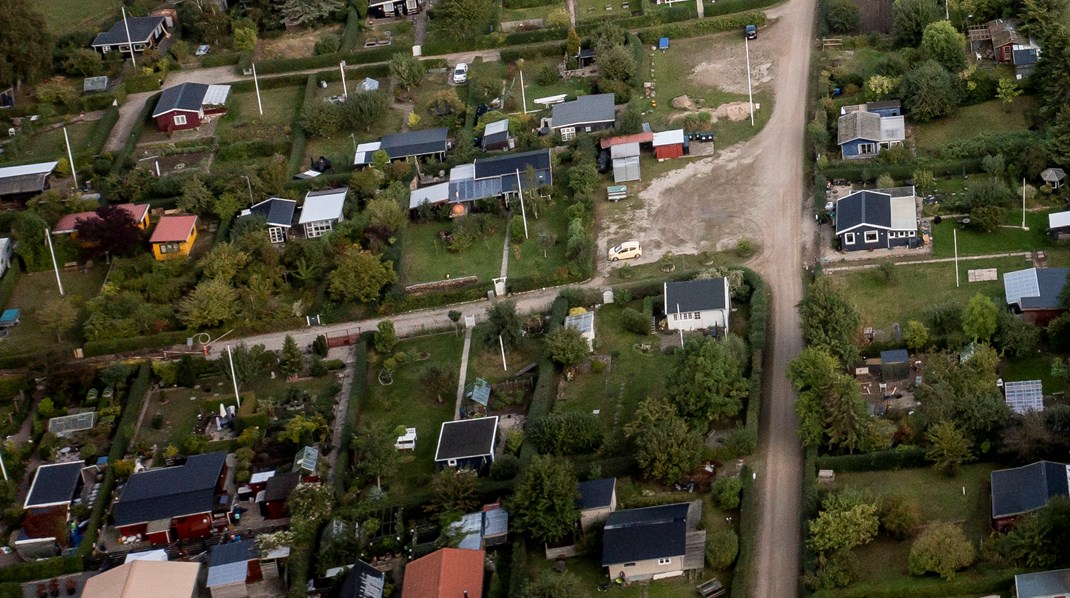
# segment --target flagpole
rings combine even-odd
[[[259,114],[263,117],[263,111],[261,98],[257,75],[255,67],[255,63],[251,63],[254,80],[254,85],[256,92]]]
[[[63,126],[63,130],[65,141],[66,147],[70,165],[75,189],[79,188],[78,187],[77,175],[68,135],[67,128]]]
[[[238,386],[236,378],[236,373],[234,367],[231,348],[231,345],[227,345],[228,360],[230,368],[231,375],[238,408],[241,409],[240,395],[238,390]]]
[[[341,75],[342,84],[345,98],[348,99],[348,91],[345,78],[345,73],[344,69],[347,63],[343,60],[339,64]]]
[[[125,11],[125,6],[121,6],[124,26],[126,32],[129,50],[131,55],[132,63],[135,68],[137,67],[136,62],[135,54],[129,29],[126,12]]]

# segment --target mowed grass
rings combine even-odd
[[[439,236],[440,231],[450,232],[451,224],[444,222],[433,222],[408,225],[401,240],[403,244],[399,278],[404,285],[468,276],[476,276],[480,282],[489,282],[500,274],[505,231],[505,221],[496,221],[496,231],[462,251],[452,252],[444,245]]]
[[[576,0],[577,21],[598,20],[607,20],[631,16],[631,11],[639,9],[641,0]],[[625,4],[630,5],[625,8]]]
[[[454,391],[446,392],[440,404],[424,387],[421,381],[423,373],[433,364],[457,372],[460,366],[464,335],[448,332],[434,335],[415,338],[399,343],[396,350],[412,354],[426,352],[430,357],[423,361],[411,361],[393,371],[393,383],[388,386],[380,384],[378,376],[382,367],[380,363],[370,363],[368,370],[368,392],[360,416],[361,424],[381,424],[391,428],[398,426],[417,428],[418,439],[415,451],[402,453],[402,462],[394,475],[384,481],[384,490],[400,497],[412,492],[426,490],[435,470],[434,455],[442,422],[453,420],[455,400]]]
[[[990,132],[994,133],[1026,130],[1028,124],[1025,114],[1035,105],[1035,100],[1028,96],[1019,96],[1008,109],[1000,100],[994,100],[980,104],[958,108],[953,114],[929,123],[922,124],[914,123],[916,143],[919,153],[936,153],[951,142],[971,138],[982,132]]]
[[[42,0],[29,0],[33,7],[44,16],[49,32],[56,36],[83,30],[91,31],[95,30],[119,12],[121,2],[117,0],[69,0],[53,2]],[[110,23],[105,27],[110,27]]]
[[[524,69],[524,77],[526,98],[528,103],[528,111],[532,112],[544,108],[533,101],[541,98],[564,94],[568,96],[576,96],[590,93],[590,80],[581,77],[561,78],[550,84],[544,84],[540,82],[539,72],[548,68],[556,68],[561,59],[555,56],[538,59],[525,60]]]
[[[228,112],[217,125],[216,136],[223,142],[245,141],[257,139],[277,140],[289,138],[300,110],[299,105],[304,92],[301,87],[293,86],[261,90],[261,98],[264,114],[260,114],[255,91],[232,93],[228,100]]]
[[[559,203],[552,205],[543,205],[539,211],[540,218],[536,220],[531,210],[527,213],[528,227],[528,238],[510,239],[510,251],[508,274],[513,277],[551,277],[562,282],[568,278],[567,273],[568,259],[566,254],[568,220],[563,208]],[[546,232],[556,236],[556,243],[544,253],[538,242],[540,232]],[[513,202],[518,207],[513,212],[519,216],[519,205]]]
[[[1067,247],[1056,243],[1046,233],[1048,226],[1048,212],[1027,212],[1026,217],[1027,231],[1021,229],[1021,212],[1017,210],[1008,210],[1003,221],[1006,226],[987,233],[963,227],[953,220],[947,219],[933,226],[933,256],[937,258],[954,257],[955,235],[954,229],[958,226],[957,239],[959,256],[980,255],[1011,252],[1044,251],[1060,255],[1067,252]]]
[[[21,309],[20,324],[12,328],[7,338],[0,341],[0,352],[7,354],[35,353],[55,349],[63,349],[80,344],[82,320],[80,316],[72,330],[64,334],[61,342],[57,344],[55,334],[45,329],[46,314],[43,309],[48,301],[60,297],[54,273],[50,271],[21,274],[10,301],[3,307]],[[99,293],[107,271],[107,265],[99,264],[83,274],[82,270],[59,272],[66,296],[78,309]]]
[[[876,501],[887,495],[900,493],[910,497],[919,505],[924,523],[950,522],[959,523],[976,548],[990,532],[990,490],[989,475],[997,466],[987,463],[965,465],[957,477],[948,477],[929,468],[851,473],[837,471],[835,486],[839,488],[850,488],[864,491]],[[898,541],[880,535],[876,540],[853,551],[857,559],[856,581],[869,587],[883,587],[896,582],[922,583],[918,578],[911,578],[907,569],[911,540]],[[984,565],[974,565],[973,569],[957,574],[966,576],[987,575],[994,572],[994,568]],[[852,587],[856,596],[859,588]]]
[[[56,160],[67,157],[67,150],[62,127],[38,133],[34,135],[24,151],[19,155],[20,159]],[[80,122],[67,126],[67,133],[70,139],[71,151],[76,157],[89,150],[89,136],[96,122]]]
[[[887,330],[894,322],[904,326],[910,319],[921,319],[929,308],[951,302],[963,306],[976,294],[990,295],[1000,305],[1003,300],[1002,274],[1006,272],[1030,267],[1030,261],[1009,257],[978,260],[960,261],[960,287],[955,285],[955,266],[953,262],[896,266],[893,281],[887,282],[877,270],[860,270],[845,272],[835,272],[828,274],[844,291],[861,315],[864,325]],[[994,281],[970,283],[967,278],[968,269],[997,268],[998,279]]]

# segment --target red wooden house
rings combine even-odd
[[[652,143],[656,159],[660,161],[666,159],[678,158],[688,153],[687,138],[682,128],[668,131],[654,133]]]
[[[257,501],[262,516],[266,519],[276,519],[288,517],[287,500],[294,488],[302,481],[300,472],[291,472],[273,476],[267,480],[264,489],[257,494]]]
[[[198,83],[184,83],[179,85],[165,89],[161,94],[152,115],[160,131],[168,132],[197,128],[204,122],[209,122],[211,115],[226,113],[226,103],[230,89],[230,85],[210,85]]]
[[[230,504],[224,486],[227,470],[224,453],[217,452],[189,457],[185,464],[145,471],[131,476],[112,509],[112,518],[121,536],[142,536],[153,544],[166,544],[180,539],[197,538],[211,535],[213,528],[227,525],[226,512]]]

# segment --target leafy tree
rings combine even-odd
[[[839,360],[842,366],[851,366],[858,356],[858,350],[855,344],[861,331],[861,318],[855,309],[848,301],[841,290],[836,288],[828,277],[821,277],[809,285],[808,292],[799,306],[804,338],[809,346],[824,349]]]
[[[986,233],[994,232],[999,226],[1003,218],[1004,211],[999,207],[994,205],[979,205],[972,208],[969,213],[971,227]]]
[[[940,10],[935,0],[895,0],[892,5],[893,15],[893,32],[896,40],[896,44],[900,47],[915,47],[922,41],[924,31],[927,26],[940,18]]]
[[[959,103],[956,78],[940,63],[930,59],[913,68],[904,75],[901,87],[901,93],[904,98],[904,106],[914,119],[924,122],[949,114]],[[896,0],[897,4],[901,2],[928,2],[932,0]]]
[[[178,305],[178,317],[187,326],[192,329],[207,329],[232,321],[238,315],[239,305],[239,298],[237,290],[227,282],[219,279],[206,279],[199,283]]]
[[[635,72],[636,65],[633,53],[623,45],[612,45],[603,52],[598,54],[599,74],[603,77],[615,81],[628,82]]]
[[[562,326],[549,333],[546,338],[547,349],[552,359],[566,368],[571,368],[579,364],[587,357],[590,352],[587,339],[576,329]]]
[[[345,5],[341,0],[278,0],[277,4],[282,17],[281,22],[285,24],[308,25],[325,19],[332,14],[343,9]]]
[[[960,465],[973,459],[972,443],[961,430],[951,421],[936,424],[927,430],[925,436],[929,446],[926,451],[926,458],[934,463],[936,469],[950,475],[954,475],[960,470]]]
[[[737,509],[740,504],[740,497],[743,485],[741,479],[737,476],[719,477],[714,483],[712,489],[713,499],[718,508],[724,511],[731,511]]]
[[[379,422],[374,424],[362,427],[354,437],[353,442],[354,449],[360,458],[358,467],[365,473],[375,477],[377,489],[382,491],[381,478],[390,475],[396,468],[399,462],[398,453],[394,446],[397,435],[394,430]]]
[[[996,388],[998,356],[992,348],[980,343],[974,346],[972,355],[963,362],[956,353],[931,354],[926,361],[923,382],[916,390],[916,397],[920,403],[919,414],[924,424],[930,426],[943,421],[954,422],[975,445],[985,445],[992,440],[1008,419],[1008,411],[1001,392]]]
[[[516,490],[510,502],[510,507],[517,529],[527,533],[538,542],[555,542],[566,538],[574,532],[579,513],[575,503],[579,495],[577,478],[569,461],[538,454],[524,471],[516,486]]]
[[[202,178],[198,175],[195,175],[186,180],[182,187],[182,191],[177,204],[178,208],[186,212],[193,214],[200,214],[208,212],[214,204],[216,200],[215,196],[207,188]]]
[[[742,409],[742,402],[748,392],[748,384],[743,375],[747,354],[743,341],[735,335],[728,335],[723,341],[705,337],[685,343],[682,359],[678,360],[674,371],[669,375],[666,386],[670,400],[674,403],[679,414],[689,420],[698,423],[702,429],[713,419],[734,417]]]
[[[312,536],[320,524],[331,516],[334,505],[334,497],[330,486],[314,483],[301,482],[291,492],[287,500],[288,509],[291,515],[290,524],[290,529],[296,536],[308,538]]]
[[[826,350],[807,346],[794,361],[789,364],[787,375],[792,382],[799,395],[795,403],[795,410],[799,420],[800,438],[805,447],[818,447],[823,445],[825,441],[824,402],[826,394],[837,376],[841,374],[841,365]]]
[[[869,427],[869,419],[866,403],[862,400],[859,384],[855,378],[841,374],[836,377],[827,392],[823,405],[825,413],[825,422],[828,446],[832,448],[836,447],[852,452],[863,447]]]
[[[1014,100],[1023,93],[1014,79],[1008,78],[1001,78],[998,83],[996,97],[1003,103],[1005,110],[1009,110],[1010,105],[1013,104]]]
[[[952,72],[958,72],[966,66],[966,39],[964,35],[956,30],[950,21],[940,20],[929,24],[924,28],[920,48],[922,55],[934,60]]]
[[[707,540],[706,559],[712,569],[725,571],[730,568],[738,556],[739,540],[737,533],[732,529],[725,529],[711,533]]]
[[[1042,411],[1028,411],[1003,431],[1001,451],[1012,456],[1019,462],[1033,462],[1056,454],[1065,449],[1065,442],[1056,431],[1049,421],[1049,413]]]
[[[199,262],[205,277],[211,279],[218,279],[225,282],[230,283],[252,262],[252,255],[242,251],[235,243],[225,242],[216,244]]]
[[[964,308],[962,316],[962,327],[966,336],[976,342],[988,342],[996,332],[998,316],[998,309],[990,297],[980,294],[975,294]]]
[[[230,361],[233,361],[235,377],[240,384],[259,378],[263,373],[274,361],[274,355],[268,352],[263,344],[249,346],[242,342],[231,348],[230,358],[224,358],[219,360],[220,369],[227,378],[231,377]]]
[[[514,348],[519,345],[521,338],[521,330],[522,322],[515,305],[512,301],[501,301],[489,308],[487,314],[489,327],[484,339],[485,346],[489,349],[497,348],[499,335],[505,347]]]
[[[646,399],[639,406],[631,423],[626,426],[625,433],[634,446],[634,456],[644,476],[665,483],[671,483],[695,467],[700,459],[702,448],[702,437],[689,429],[685,420],[677,414],[672,406],[658,399]]]
[[[295,340],[291,335],[287,334],[285,338],[279,361],[279,368],[288,378],[298,376],[304,368],[305,363],[303,355]]]
[[[479,498],[477,489],[478,475],[473,469],[446,469],[439,472],[432,481],[432,490],[434,494],[434,505],[440,512],[453,513],[466,513],[479,504]]]
[[[928,195],[936,190],[936,182],[932,170],[915,170],[912,174],[916,189],[919,195]]]
[[[37,318],[42,322],[42,326],[49,332],[55,333],[57,343],[62,342],[62,335],[70,330],[76,325],[79,314],[78,310],[69,297],[55,297],[45,301],[37,311]]]
[[[384,286],[397,282],[397,277],[391,260],[384,261],[378,256],[355,245],[350,245],[337,258],[336,268],[329,274],[329,294],[336,300],[370,303],[378,299],[381,290]]]
[[[525,585],[520,598],[589,598],[590,594],[584,587],[583,582],[574,574],[568,572],[560,573],[544,570],[539,576]]]
[[[384,357],[390,355],[394,350],[398,342],[395,326],[391,320],[382,320],[377,325],[377,331],[374,336],[374,347],[377,353]]]
[[[310,417],[302,415],[297,415],[287,421],[283,428],[277,435],[278,439],[296,446],[312,445],[322,440],[327,430],[327,424],[322,415],[317,414]]]
[[[143,235],[137,222],[129,212],[119,206],[102,206],[95,211],[96,217],[80,219],[76,222],[75,230],[84,250],[92,255],[102,255],[107,254],[117,256],[128,255],[142,243]]]
[[[1016,316],[1007,309],[999,309],[997,326],[995,335],[993,339],[994,344],[1000,348],[1002,355],[1010,357],[1022,357],[1029,356],[1036,352],[1040,339],[1040,329]]]
[[[48,74],[51,68],[53,43],[43,16],[35,9],[33,4],[20,0],[0,0],[0,31],[5,32],[0,41],[0,84],[17,84],[23,82],[35,82]]]
[[[579,36],[574,27],[570,27],[569,30],[566,42],[566,54],[570,57],[578,55],[581,45],[581,41]]]
[[[406,52],[398,52],[393,55],[389,62],[389,68],[390,74],[396,83],[404,89],[408,90],[419,85],[423,78],[426,70],[422,62],[417,58]]]
[[[578,196],[591,196],[600,184],[601,179],[596,166],[591,160],[583,160],[568,169],[569,188]]]
[[[952,579],[957,571],[968,567],[973,563],[975,556],[974,546],[966,537],[961,527],[957,524],[941,522],[929,526],[918,538],[911,547],[908,562],[908,568],[911,574],[920,576],[933,572],[946,579]]]
[[[388,94],[382,91],[354,93],[341,105],[342,126],[351,129],[360,129],[369,130],[372,124],[380,121],[391,110],[391,100]],[[436,97],[448,97],[448,93],[452,93],[456,99],[456,92],[451,89],[439,93]]]
[[[1054,23],[1050,33],[1041,42],[1044,50],[1037,65],[1033,78],[1036,82],[1043,116],[1049,119],[1064,111],[1070,112],[1070,29],[1061,22],[1048,18]],[[1065,166],[1068,162],[1058,162]],[[1070,118],[1069,113],[1066,118]]]
[[[328,137],[338,132],[342,126],[343,114],[341,109],[335,104],[324,102],[313,102],[303,109],[300,120],[300,127],[309,135],[315,137]]]
[[[243,52],[251,52],[256,49],[257,39],[257,30],[255,26],[243,26],[241,27],[233,27],[232,32],[233,46],[236,51]]]
[[[245,204],[244,196],[231,192],[226,192],[221,195],[212,207],[212,213],[222,221],[229,221],[242,210]]]
[[[831,553],[846,551],[869,542],[876,536],[879,526],[879,518],[877,512],[877,505],[867,500],[859,493],[842,491],[826,496],[817,518],[810,522],[808,543],[813,550],[823,553]]]
[[[527,425],[527,436],[541,454],[568,455],[591,453],[597,450],[603,441],[604,432],[602,424],[596,415],[584,412],[560,412],[532,418]]]
[[[1070,104],[1058,110],[1057,114],[1049,129],[1047,148],[1050,156],[1053,161],[1058,164],[1065,167],[1070,167]],[[1070,99],[1070,93],[1068,93],[1068,99]]]
[[[401,182],[395,182],[379,194],[367,204],[365,212],[370,226],[380,227],[392,236],[404,229],[408,222],[407,204],[408,200],[408,190]]]
[[[929,330],[923,323],[917,320],[909,320],[904,332],[904,340],[909,348],[915,352],[923,350],[929,344]]]
[[[548,259],[548,251],[556,246],[558,238],[556,233],[543,225],[540,225],[536,232],[536,242],[540,249],[543,251],[544,259]]]
[[[494,11],[494,6],[492,0],[442,0],[437,4],[434,19],[436,26],[453,37],[466,40],[475,38],[490,32]]]
[[[103,71],[103,64],[100,53],[90,48],[75,48],[67,51],[64,63],[64,68],[67,73],[78,76],[87,77],[99,76]]]
[[[853,32],[858,28],[860,21],[860,12],[858,7],[854,3],[849,0],[829,0],[826,17],[830,29],[833,33],[842,34]]]
[[[1017,565],[1035,569],[1050,569],[1070,563],[1070,556],[1066,550],[1066,546],[1070,545],[1070,499],[1064,496],[1058,496],[1049,500],[1045,506],[1024,516],[998,545],[999,553],[1006,558]]]
[[[880,513],[880,524],[882,528],[894,537],[901,540],[909,536],[917,526],[922,523],[922,518],[920,508],[916,499],[909,495],[901,493],[885,495],[881,502]]]

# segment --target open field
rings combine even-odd
[[[86,0],[51,2],[40,0],[31,0],[32,6],[44,16],[50,34],[57,36],[61,36],[65,34],[83,30],[93,31],[105,21],[109,20],[114,13],[118,13],[121,2],[117,0]]]
[[[955,267],[953,262],[899,266],[895,268],[895,278],[887,283],[876,269],[828,274],[842,286],[862,317],[863,325],[885,330],[897,322],[903,327],[910,319],[921,319],[928,308],[946,303],[955,303],[964,306],[974,294],[989,295],[1002,304],[1002,276],[1004,272],[1030,267],[1030,262],[1024,259],[1007,257],[963,262],[959,264],[961,287],[955,287]],[[967,269],[996,268],[1000,277],[996,281],[967,283]]]
[[[80,345],[82,320],[80,316],[73,330],[64,334],[62,342],[57,345],[55,333],[47,331],[45,323],[47,316],[42,308],[50,300],[59,297],[54,272],[45,271],[21,274],[10,301],[4,308],[16,308],[21,310],[20,324],[12,329],[9,335],[0,342],[0,352],[14,354],[46,352],[55,349],[64,349],[71,345]],[[99,293],[107,271],[107,265],[99,264],[87,272],[77,271],[61,271],[60,275],[62,280],[66,297],[76,306],[80,306]]]
[[[409,225],[401,238],[403,257],[399,269],[399,278],[403,284],[412,284],[473,275],[478,277],[481,282],[489,283],[491,279],[499,276],[505,235],[505,221],[496,220],[497,231],[463,251],[453,252],[447,249],[439,238],[439,231],[450,231],[450,224],[442,222],[433,222]]]
[[[25,148],[25,150],[19,153],[19,159],[56,160],[67,157],[67,151],[62,128],[56,128],[35,134]],[[72,153],[76,156],[90,149],[88,144],[91,132],[96,122],[80,122],[67,126],[67,132],[70,139]]]
[[[1035,101],[1032,97],[1019,96],[1008,109],[1000,100],[994,100],[977,105],[960,107],[951,115],[926,124],[913,124],[918,152],[937,153],[952,140],[961,141],[975,136],[981,132],[995,133],[1026,130],[1028,124],[1025,114],[1034,107]]]

